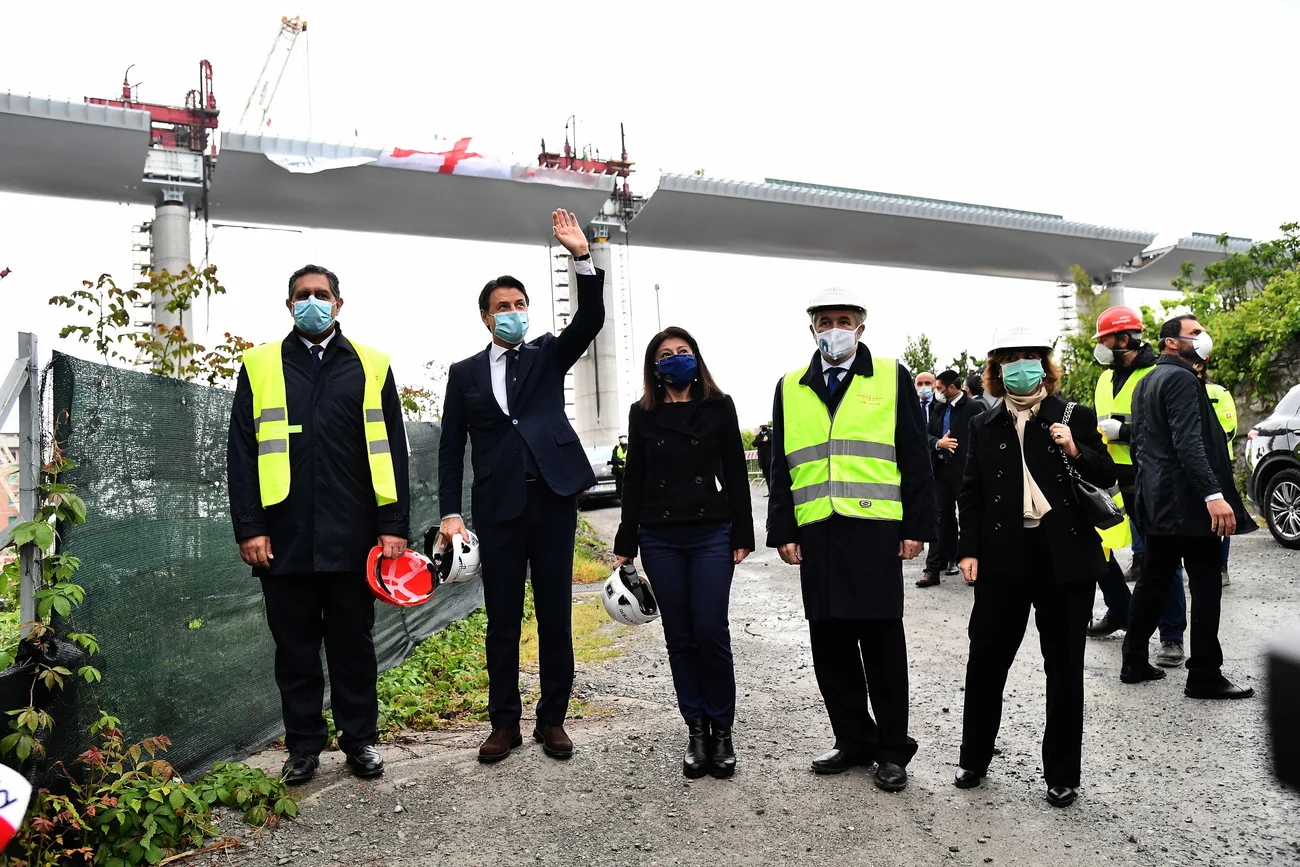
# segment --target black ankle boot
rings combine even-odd
[[[683,760],[683,772],[686,777],[694,779],[701,777],[709,771],[709,767],[711,751],[710,736],[710,728],[708,720],[701,718],[688,722],[689,739],[686,753]]]
[[[732,728],[714,724],[712,729],[713,735],[713,742],[710,757],[709,773],[714,777],[720,779],[729,778],[734,774],[736,761],[732,738]]]

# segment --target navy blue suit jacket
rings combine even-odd
[[[522,445],[527,444],[548,487],[559,496],[572,496],[596,483],[591,465],[565,411],[564,378],[604,325],[603,270],[593,276],[577,274],[578,307],[568,327],[558,336],[550,333],[520,346],[515,393],[509,416],[502,412],[492,390],[489,348],[450,366],[439,449],[439,516],[460,513],[466,441],[472,442],[472,518],[477,525],[500,523],[520,516],[527,498]]]

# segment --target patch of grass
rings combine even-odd
[[[487,720],[488,686],[484,644],[487,621],[484,609],[480,609],[421,643],[405,662],[379,676],[380,730],[436,730],[460,723]],[[575,659],[579,664],[597,662],[619,655],[613,641],[614,628],[599,598],[593,598],[572,607],[572,625]],[[531,586],[526,593],[520,652],[520,670],[536,671],[539,649]],[[584,713],[585,704],[573,703],[574,713]]]
[[[577,533],[575,539],[574,568],[573,583],[590,584],[604,581],[609,577],[611,566],[607,544],[597,536],[591,524],[583,514],[579,513]]]
[[[610,577],[612,566],[603,560],[592,559],[575,554],[573,582],[579,584],[590,584],[603,582]]]

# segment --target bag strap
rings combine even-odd
[[[1057,450],[1068,472],[1072,479],[1082,481],[1082,477],[1075,465],[1071,462],[1061,446],[1057,446]],[[1077,402],[1072,401],[1067,403],[1066,409],[1061,423],[1068,426],[1074,407],[1078,405]]]
[[[1062,424],[1068,425],[1073,411],[1074,407],[1078,405],[1077,402],[1072,401],[1067,403],[1066,409],[1063,417]]]

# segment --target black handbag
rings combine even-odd
[[[1065,453],[1063,447],[1057,447],[1071,479],[1075,502],[1088,522],[1100,530],[1112,528],[1123,522],[1125,517],[1120,507],[1108,492],[1094,485],[1082,478],[1077,469]],[[1062,423],[1068,426],[1070,417],[1077,402],[1071,402],[1067,404]]]

